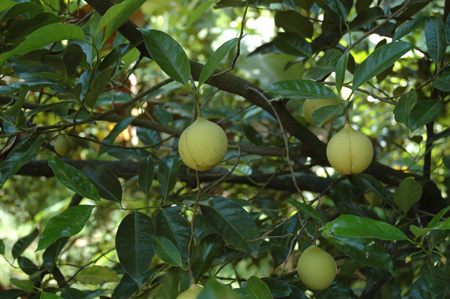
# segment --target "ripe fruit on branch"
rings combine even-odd
[[[189,127],[184,130],[180,137],[178,146],[180,155],[184,163],[191,168],[201,171],[209,170],[221,163],[227,152],[228,146],[228,142],[227,137],[223,129],[218,125],[199,116]]]
[[[347,123],[342,130],[332,137],[328,143],[326,151],[328,161],[335,170],[343,174],[357,174],[362,172],[368,168],[372,161],[373,155],[373,147],[369,138],[361,132],[355,130]]]
[[[203,289],[202,287],[198,285],[193,283],[189,288],[177,296],[176,299],[195,299],[200,294]]]
[[[61,136],[59,136],[56,140],[54,144],[54,148],[57,153],[62,156],[66,156],[67,155],[71,152],[72,148],[72,143],[68,138]]]
[[[325,251],[314,245],[310,245],[301,255],[298,261],[297,268],[298,274],[300,279],[305,286],[314,291],[319,291],[328,288],[334,280],[337,272],[337,268],[336,263],[333,257]]]
[[[304,117],[309,123],[314,125],[314,123],[312,119],[312,115],[314,111],[321,108],[325,106],[335,105],[339,105],[339,101],[336,99],[327,98],[324,98],[320,99],[308,99],[304,102],[302,110]],[[325,124],[330,122],[333,118],[334,117],[330,117],[323,123]]]

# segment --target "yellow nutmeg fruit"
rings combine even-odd
[[[327,98],[323,98],[321,99],[309,99],[304,102],[302,110],[304,118],[309,122],[309,123],[314,125],[314,123],[312,119],[312,115],[314,111],[321,108],[325,106],[335,105],[339,105],[339,101],[336,99]],[[334,117],[330,117],[330,118],[326,120],[324,124],[329,123],[333,118]]]
[[[54,144],[54,148],[56,152],[57,153],[62,156],[66,156],[67,155],[71,152],[72,148],[72,143],[69,139],[65,137],[59,136],[56,140]]]
[[[228,146],[228,142],[227,137],[223,129],[218,125],[199,116],[188,128],[186,128],[181,135],[178,146],[181,158],[186,165],[193,169],[201,171],[209,170],[210,169],[221,163],[227,152]]]
[[[328,288],[334,280],[337,272],[337,268],[336,263],[333,257],[325,251],[314,245],[312,245],[305,250],[301,255],[298,261],[297,268],[299,278],[305,286],[314,291],[319,291]]]
[[[201,293],[203,289],[202,287],[198,285],[193,283],[189,288],[177,296],[176,299],[195,299]]]
[[[353,129],[350,124],[346,124],[343,129],[330,139],[327,146],[326,152],[329,163],[335,170],[343,174],[357,174],[366,170],[371,163],[373,158],[373,147],[369,138],[362,133]]]

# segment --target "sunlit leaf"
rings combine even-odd
[[[215,3],[215,1],[205,1],[197,6],[194,10],[190,12],[187,20],[186,24],[183,29],[186,30],[188,30],[196,20],[198,20],[211,6],[211,5]]]
[[[37,249],[35,250],[38,251],[44,249],[48,247],[57,240],[64,237],[70,237],[74,235],[79,233],[84,227],[86,223],[90,216],[94,206],[88,205],[80,205],[69,207],[67,210],[60,214],[51,218],[45,227],[41,237],[40,237]]]
[[[338,98],[334,92],[323,84],[314,81],[306,80],[300,80],[294,80],[280,81],[273,84],[269,87],[266,91],[273,94],[291,98],[296,99],[304,99],[327,98]]]

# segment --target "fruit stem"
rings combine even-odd
[[[197,94],[198,94],[198,91],[196,87],[195,82],[191,75],[190,81],[191,81],[193,100],[194,98],[194,109],[195,119],[202,117],[201,110]]]
[[[196,174],[198,190],[197,196],[195,201],[193,214],[191,222],[191,232],[190,239],[188,247],[188,259],[187,259],[189,274],[192,282],[195,282],[191,266],[191,258],[192,246],[194,238],[194,223],[197,212],[198,201],[199,201],[201,193],[202,192],[200,183],[199,172],[200,171],[196,170]]]
[[[345,124],[349,124],[348,125],[350,124],[349,117],[349,105],[346,105],[345,108]]]

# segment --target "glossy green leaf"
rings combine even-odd
[[[210,278],[207,283],[203,291],[198,295],[196,299],[240,299],[239,295],[235,292],[233,291],[231,287],[227,286],[224,285],[220,283],[214,278]]]
[[[102,141],[102,143],[109,144],[113,144],[114,141],[119,134],[127,128],[134,121],[135,117],[129,117],[124,119],[117,123],[111,131]],[[108,146],[101,144],[103,145],[100,145],[99,155],[100,155],[106,152],[110,149]]]
[[[128,0],[117,4],[108,9],[101,19],[98,25],[98,31],[102,30],[106,26],[103,39],[107,40],[109,36],[128,20],[129,20],[138,8],[144,4],[146,0]]]
[[[405,54],[413,48],[411,44],[401,41],[386,44],[379,47],[366,58],[359,66],[356,70],[354,75],[353,90],[365,83],[391,66]]]
[[[12,255],[14,259],[17,259],[33,242],[39,234],[39,230],[35,229],[29,234],[28,235],[21,238],[14,244],[12,251]]]
[[[417,92],[413,89],[412,89],[406,94],[401,96],[397,104],[394,109],[394,113],[395,119],[397,123],[402,123],[409,127],[409,123],[408,120],[411,112],[417,103]]]
[[[83,100],[86,104],[88,107],[93,108],[101,94],[113,75],[115,71],[115,67],[111,67],[104,70],[97,75],[93,81],[87,93],[84,97]]]
[[[292,198],[290,198],[285,201],[285,202],[290,204],[294,206],[297,210],[306,216],[309,217],[322,221],[322,220],[318,212],[313,208],[309,205],[296,200]]]
[[[333,235],[332,239],[334,244],[338,250],[352,258],[356,260],[360,263],[367,266],[381,269],[394,274],[393,260],[392,262],[391,255],[381,245],[374,241],[369,239],[357,238],[351,238]]]
[[[431,227],[436,226],[444,215],[450,211],[450,206],[449,206],[445,208],[444,208],[433,217],[428,224],[427,228],[428,227]]]
[[[349,52],[347,52],[340,57],[336,65],[335,73],[336,79],[336,89],[340,92],[344,83],[345,79],[345,75],[348,63],[349,57]]]
[[[195,280],[198,281],[202,275],[206,273],[210,268],[215,259],[220,257],[223,251],[224,242],[218,235],[214,234],[205,237],[197,244],[198,246],[194,247],[192,259],[191,258],[192,263],[191,265]],[[194,225],[195,229],[198,230],[197,225],[197,217],[200,215],[197,215],[195,224]],[[196,236],[197,241],[198,243],[198,239]]]
[[[424,125],[433,121],[440,115],[444,108],[442,101],[438,100],[430,99],[432,100],[427,100],[419,101],[412,110],[409,116],[408,120],[411,130],[414,131]]]
[[[121,183],[118,178],[112,170],[108,168],[101,166],[89,166],[82,169],[87,178],[89,179],[98,191],[100,197],[114,202],[121,203],[122,197],[122,188]]]
[[[85,41],[85,36],[83,30],[78,26],[69,24],[57,23],[47,25],[36,30],[31,34],[18,46],[12,50],[1,54],[0,57],[0,67],[4,64],[7,59],[15,55],[25,54],[34,50],[38,50],[47,45],[52,43],[64,40],[80,40]]]
[[[296,34],[292,33],[278,33],[273,42],[276,49],[283,53],[294,56],[301,57],[310,57],[312,54],[311,45],[302,37]]]
[[[277,11],[275,15],[275,25],[280,28],[284,28],[285,32],[294,33],[304,38],[312,38],[314,31],[313,25],[309,19],[298,12],[294,10],[285,10],[283,11]]]
[[[150,266],[152,258],[154,253],[152,245],[152,235],[153,227],[151,218],[145,214],[140,212],[133,212],[125,217],[120,224],[117,232],[115,241],[117,254],[121,265],[124,269],[133,279],[141,289],[143,282],[146,273]]]
[[[23,256],[21,256],[18,258],[18,262],[19,266],[23,272],[31,276],[32,275],[37,272],[41,273],[44,271],[42,270],[41,270],[29,259]]]
[[[418,182],[412,177],[407,178],[403,179],[398,188],[393,195],[394,201],[400,209],[400,210],[406,214],[420,199],[422,194],[422,185]]]
[[[419,17],[408,21],[399,26],[396,30],[392,39],[394,41],[395,41],[416,30],[424,26],[427,19],[427,17]]]
[[[370,189],[384,201],[389,203],[391,202],[387,195],[387,194],[382,184],[376,178],[371,175],[363,173],[361,173],[356,176],[359,181],[366,187]]]
[[[58,181],[76,193],[84,197],[98,201],[100,201],[100,196],[97,189],[94,185],[82,172],[70,165],[66,163],[60,159],[53,157],[49,157],[48,164],[52,169]]]
[[[16,5],[14,5],[0,15],[0,23],[4,23],[5,22],[10,21],[24,14],[33,14],[38,13],[43,11],[43,7],[39,3],[27,1],[28,2],[17,3],[17,1],[16,0]],[[8,4],[5,5],[9,6]]]
[[[102,266],[95,265],[87,268],[85,268],[80,272],[79,272],[75,278],[78,283],[95,285],[100,284],[111,282],[116,282],[119,280],[119,276],[117,274],[115,270],[108,268],[110,267]]]
[[[95,206],[87,205],[79,205],[70,207],[62,213],[51,218],[45,227],[41,237],[40,237],[36,251],[42,250],[47,248],[57,240],[64,237],[70,237],[74,235],[79,233],[84,227],[91,214],[91,213]]]
[[[352,215],[342,215],[328,223],[323,227],[323,231],[330,234],[346,237],[373,238],[377,238],[383,240],[407,240],[408,238],[404,233],[395,227],[385,222]]]
[[[2,0],[4,1],[0,2],[0,12],[4,12],[3,11],[12,7],[17,4],[16,2],[9,0]]]
[[[199,77],[199,84],[198,88],[212,75],[221,62],[229,53],[236,45],[240,41],[237,37],[222,44],[211,56],[208,60],[203,67]]]
[[[336,68],[337,63],[342,55],[342,51],[335,49],[331,49],[326,51],[322,57],[316,62],[314,66],[307,70],[304,75],[304,79],[322,80],[326,76],[333,72]]]
[[[181,45],[174,40],[171,36],[161,31],[151,29],[149,30],[141,30],[146,48],[151,56],[159,66],[169,77],[185,85],[188,83],[191,70],[189,60]]]
[[[154,171],[155,166],[153,160],[151,156],[145,157],[147,158],[142,159],[140,163],[139,164],[139,171],[138,175],[139,179],[139,185],[144,194],[148,195],[152,185],[154,177]]]
[[[376,6],[374,7],[370,7],[365,10],[357,15],[350,23],[349,25],[350,31],[354,31],[361,28],[365,26],[371,25],[375,21],[385,15],[383,11],[380,7]]]
[[[176,246],[170,240],[163,236],[154,236],[152,239],[152,244],[156,255],[163,261],[174,267],[183,267],[181,255]]]
[[[6,181],[10,178],[25,164],[33,160],[37,154],[40,148],[44,141],[43,137],[40,135],[28,135],[20,140],[12,149],[3,161],[0,162],[0,188],[2,188]]]
[[[52,293],[46,292],[42,292],[40,296],[40,299],[65,299]]]
[[[222,238],[233,246],[242,251],[256,254],[259,249],[259,242],[250,241],[259,238],[259,232],[255,222],[246,210],[229,199],[222,197],[214,197],[213,199],[214,207],[205,206],[201,206],[201,210],[205,219],[217,232]]]
[[[447,72],[438,77],[432,84],[436,89],[447,92],[450,92],[450,72]]]
[[[429,294],[433,298],[443,298],[444,293],[448,286],[450,282],[447,274],[442,270],[432,265],[428,262],[424,262],[420,270],[420,274],[427,287]]]
[[[337,116],[343,114],[345,106],[341,105],[328,105],[315,110],[312,114],[312,119],[314,123],[317,127],[322,127],[328,120]]]
[[[190,239],[191,232],[190,231],[190,225],[185,218],[176,211],[169,208],[161,210],[156,217],[155,223],[157,236],[164,236],[176,245],[184,261],[187,260],[188,246]]]
[[[445,26],[443,22],[441,17],[435,16],[427,17],[425,29],[425,35],[427,47],[429,53],[431,58],[435,63],[435,64],[439,64],[446,51],[447,44]]]
[[[5,254],[5,245],[3,241],[3,240],[0,239],[0,254],[3,255]]]
[[[270,86],[266,91],[272,94],[291,98],[296,99],[304,99],[327,98],[338,98],[334,92],[323,84],[314,81],[306,80],[300,80],[294,80],[280,81],[275,83]]]
[[[162,193],[165,199],[167,197],[174,187],[178,179],[179,168],[181,164],[181,160],[177,152],[172,154],[164,158],[160,163],[158,169],[158,179]]]
[[[129,299],[129,295],[139,291],[139,288],[135,281],[127,274],[125,273],[120,280],[118,284],[114,290],[112,294],[112,298],[119,299]],[[143,280],[146,281],[145,277]]]
[[[247,281],[248,282],[244,283],[238,291],[239,291],[240,298],[257,299],[271,299],[273,298],[269,288],[261,279],[255,276],[251,276]]]
[[[5,299],[16,299],[25,294],[26,292],[26,291],[18,289],[9,289],[7,290],[0,290],[0,298]]]
[[[205,1],[197,6],[194,10],[190,12],[185,26],[184,26],[183,30],[188,30],[196,20],[198,20],[215,2],[216,1]]]

